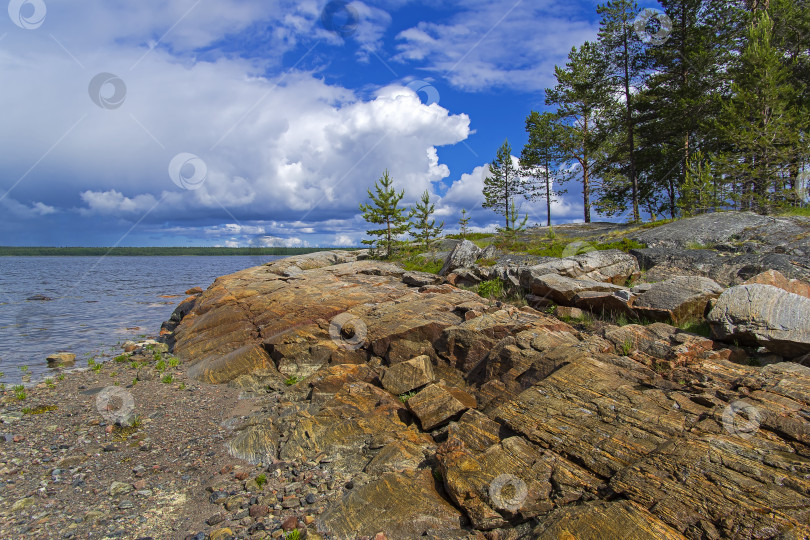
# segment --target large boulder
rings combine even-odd
[[[576,295],[587,292],[605,292],[610,293],[627,290],[621,286],[585,278],[575,278],[553,273],[537,275],[534,268],[526,270],[521,277],[521,284],[532,292],[533,296],[550,299],[558,304],[567,305],[573,305]]]
[[[691,319],[702,319],[706,313],[706,309],[710,300],[716,298],[723,292],[723,288],[710,278],[694,276],[677,276],[664,281],[652,284],[648,291],[637,297],[633,306],[639,317],[657,321],[667,322],[671,321],[676,325]]]
[[[451,252],[446,259],[442,268],[438,274],[444,276],[456,269],[461,268],[472,267],[482,254],[482,250],[473,243],[467,240],[462,240]]]
[[[732,287],[722,294],[707,317],[709,321],[714,335],[719,339],[728,341],[737,340],[744,344],[765,346],[768,350],[787,358],[794,358],[810,352],[810,299],[786,291],[770,285],[752,284]]]
[[[583,278],[595,281],[623,284],[632,277],[636,277],[641,273],[638,264],[635,258],[619,250],[606,250],[604,251],[592,251],[564,258],[547,261],[523,270],[520,280],[523,287],[529,289],[532,281],[538,277],[552,273],[572,278]]]

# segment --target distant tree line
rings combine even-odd
[[[236,248],[214,247],[117,247],[113,248],[97,247],[6,247],[0,246],[0,256],[264,256],[287,256],[311,253],[328,249],[348,249],[346,248],[287,248],[283,247],[271,248]]]
[[[660,0],[665,17],[651,10],[640,10],[635,0],[615,0],[599,6],[600,28],[597,40],[572,48],[566,64],[555,68],[556,86],[545,91],[546,104],[552,112],[532,112],[524,122],[529,139],[521,153],[519,169],[513,167],[508,140],[499,150],[484,186],[485,205],[504,216],[507,229],[514,226],[514,199],[544,199],[551,224],[551,204],[562,192],[559,187],[570,180],[581,184],[585,222],[590,222],[592,209],[606,216],[627,214],[630,221],[639,221],[642,215],[675,217],[723,209],[742,209],[766,213],[807,204],[810,112],[810,0]]]

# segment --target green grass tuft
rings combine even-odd
[[[499,298],[503,298],[505,294],[503,283],[500,279],[494,279],[492,280],[484,281],[478,284],[477,292],[481,297],[493,299]]]

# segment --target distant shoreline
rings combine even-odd
[[[285,256],[305,254],[322,251],[360,249],[358,248],[311,247],[303,248],[232,248],[210,247],[117,247],[113,248],[105,247],[14,247],[0,246],[0,257],[5,256],[268,256]]]

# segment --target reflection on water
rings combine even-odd
[[[217,277],[278,258],[272,255],[260,258],[249,257],[0,257],[0,370],[4,375],[0,380],[8,384],[18,383],[23,373],[21,367],[26,366],[34,381],[48,372],[45,356],[55,352],[65,351],[77,354],[77,366],[85,366],[89,355],[118,352],[117,344],[144,335],[156,335],[162,322],[168,319],[174,308],[185,296],[184,292],[193,287],[207,288]],[[51,301],[27,300],[38,295],[49,297]]]

